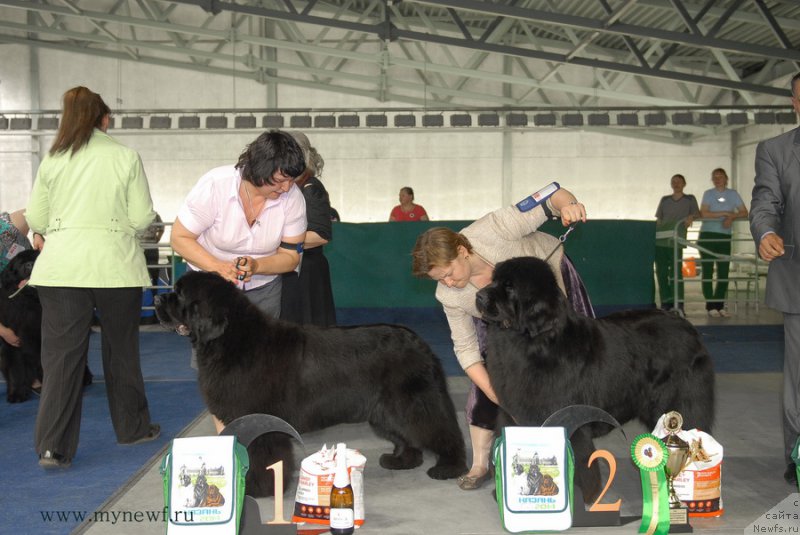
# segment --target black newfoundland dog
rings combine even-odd
[[[22,251],[13,258],[0,274],[0,323],[10,328],[21,340],[21,347],[12,346],[0,338],[0,370],[7,383],[7,399],[9,403],[23,402],[29,399],[33,390],[32,385],[35,380],[41,381],[43,376],[41,361],[41,334],[42,310],[37,290],[27,285],[20,289],[20,283],[29,279],[39,251],[31,249]],[[87,386],[93,383],[93,376],[87,364],[84,371],[83,385]]]
[[[487,325],[487,370],[501,405],[519,425],[540,425],[554,412],[569,405],[582,404],[600,407],[622,423],[639,418],[649,430],[653,428],[662,414],[674,410],[683,415],[685,429],[698,428],[710,433],[714,415],[714,375],[711,358],[692,325],[686,320],[659,310],[624,311],[595,320],[575,313],[558,287],[555,277],[548,264],[536,258],[524,257],[502,262],[496,266],[491,284],[477,293],[476,305]],[[599,490],[597,477],[584,469],[593,450],[592,438],[610,429],[587,426],[574,433],[571,440],[576,458],[576,480],[587,500],[594,498]]]
[[[26,250],[17,254],[0,274],[0,323],[11,329],[21,339],[21,345],[17,348],[0,339],[0,369],[7,384],[7,402],[12,403],[23,402],[29,399],[32,393],[33,380],[42,380],[41,353],[41,327],[42,311],[36,289],[26,286],[20,290],[18,285],[29,278],[36,259],[39,253],[35,250]]]
[[[422,448],[437,454],[437,463],[426,472],[433,479],[454,478],[466,472],[465,447],[441,364],[426,343],[408,328],[388,325],[322,328],[300,326],[268,317],[252,304],[242,292],[214,273],[191,272],[178,279],[174,292],[158,296],[155,303],[156,313],[162,324],[189,337],[197,355],[200,387],[209,411],[226,425],[238,417],[256,413],[270,414],[285,420],[302,433],[342,423],[368,422],[376,434],[394,443],[394,452],[380,456],[380,465],[387,469],[412,469],[422,464]],[[281,433],[268,433],[250,446],[251,468],[247,475],[247,493],[256,497],[273,493],[272,477],[262,468],[281,458],[292,467],[290,437]]]

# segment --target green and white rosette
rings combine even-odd
[[[651,434],[646,433],[638,436],[634,439],[631,448],[632,459],[640,471],[642,481],[643,503],[642,521],[638,532],[650,535],[664,535],[668,533],[670,525],[669,506],[669,501],[666,478],[664,469],[669,455],[667,448],[663,441]]]

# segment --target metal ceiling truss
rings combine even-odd
[[[800,2],[773,0],[282,0],[0,0],[0,43],[14,43],[250,79],[271,86],[309,87],[408,106],[473,109],[488,107],[523,108],[637,106],[647,107],[754,106],[788,102],[787,75],[800,70]],[[672,130],[678,139],[698,135],[698,128]]]

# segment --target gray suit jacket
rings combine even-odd
[[[756,173],[749,218],[751,231],[757,246],[762,236],[769,231],[773,231],[784,240],[786,252],[783,256],[770,262],[767,280],[766,305],[781,311],[791,313],[800,313],[800,252],[796,250],[800,236],[800,127],[760,143],[756,151],[755,169]]]

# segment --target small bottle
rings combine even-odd
[[[330,534],[335,535],[348,535],[354,533],[354,495],[347,468],[346,447],[344,443],[338,443],[336,450],[336,468],[330,496]]]

